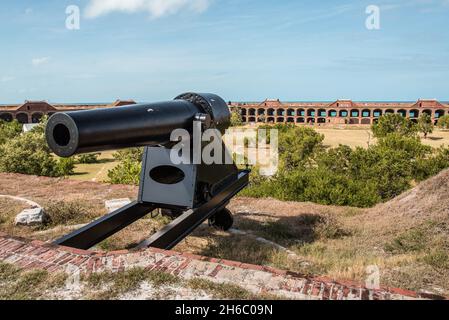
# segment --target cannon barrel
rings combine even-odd
[[[60,113],[56,113],[49,118],[46,129],[46,137],[48,145],[55,154],[62,157],[69,157],[76,154],[118,149],[131,147],[165,145],[170,143],[170,135],[174,129],[185,129],[191,132],[193,121],[198,114],[205,115],[207,120],[205,124],[207,128],[215,128],[223,132],[230,126],[230,111],[223,99],[213,94],[205,94],[187,93],[177,97],[173,101],[98,109]]]

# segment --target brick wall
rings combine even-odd
[[[199,277],[220,283],[234,283],[256,294],[261,293],[279,294],[292,299],[304,299],[341,300],[352,299],[361,300],[412,299],[435,299],[440,297],[405,290],[390,288],[382,288],[378,290],[371,290],[358,283],[337,281],[321,277],[309,277],[294,273],[262,266],[251,265],[242,263],[168,251],[151,248],[146,250],[132,251],[126,250],[106,253],[81,250],[9,236],[0,232],[0,261],[13,264],[24,269],[44,269],[50,272],[74,272],[89,273],[107,271],[118,272],[134,267],[142,267],[152,270],[160,270],[187,279]]]

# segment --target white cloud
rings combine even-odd
[[[9,76],[4,76],[0,78],[0,82],[5,83],[5,82],[9,82],[15,80],[15,77]]]
[[[118,12],[133,13],[141,11],[145,11],[149,13],[152,18],[158,18],[167,15],[174,14],[184,9],[199,13],[204,12],[209,7],[211,0],[90,0],[90,1],[85,10],[85,16],[88,18],[94,18],[114,12]]]
[[[33,58],[32,61],[33,66],[38,66],[48,63],[50,59],[49,57],[43,57],[39,58]]]

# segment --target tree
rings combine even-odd
[[[405,136],[414,136],[416,133],[416,125],[410,120],[406,118],[399,114],[387,114],[379,118],[378,122],[372,125],[372,129],[373,133],[376,138],[381,138],[386,136],[391,133],[398,133]]]
[[[11,122],[6,122],[2,120],[0,120],[0,145],[4,143],[9,140],[14,138],[21,134],[22,131],[22,127],[20,123],[16,120],[15,120]]]
[[[241,126],[243,125],[243,121],[240,113],[239,110],[235,109],[234,108],[231,112],[231,125],[232,127]]]
[[[426,139],[428,135],[429,133],[430,135],[433,131],[434,127],[431,116],[425,113],[423,113],[418,120],[418,131],[424,134],[424,139]]]
[[[445,116],[440,117],[437,124],[439,128],[443,129],[444,130],[449,130],[449,115],[445,115]]]

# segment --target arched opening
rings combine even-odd
[[[313,109],[308,109],[307,112],[307,116],[310,117],[314,117],[315,115],[315,110]]]
[[[287,123],[294,123],[295,121],[293,117],[288,117],[287,119]]]
[[[16,118],[19,123],[23,124],[27,124],[28,122],[28,115],[25,113],[20,113],[16,115]]]
[[[393,114],[396,112],[392,109],[387,109],[385,112],[385,114]]]
[[[331,117],[337,117],[337,111],[335,110],[331,110],[328,112],[328,116]]]
[[[403,117],[407,117],[407,111],[403,109],[399,110],[398,109],[398,114],[399,114]]]
[[[274,116],[275,114],[275,110],[271,108],[269,109],[268,110],[267,115],[270,116]]]
[[[322,109],[319,109],[318,114],[319,117],[326,117],[327,115],[326,110]]]
[[[305,119],[301,117],[296,119],[296,123],[305,123]]]
[[[315,122],[315,118],[308,118],[307,121],[308,124],[314,124]]]
[[[33,113],[32,116],[32,123],[39,123],[41,120],[43,116],[43,114],[41,113]]]
[[[360,115],[360,113],[358,109],[352,109],[350,113],[350,116],[353,117],[359,117]]]
[[[320,124],[322,124],[326,123],[326,119],[324,118],[318,118],[318,121],[316,121]]]
[[[415,110],[410,110],[409,112],[409,116],[411,119],[418,118],[419,116],[419,110],[413,109]]]
[[[265,109],[261,108],[260,107],[257,111],[257,115],[260,116],[261,115],[265,115]]]
[[[279,116],[284,116],[285,114],[285,110],[283,109],[278,109],[276,115]]]
[[[248,122],[253,123],[257,122],[256,121],[256,117],[249,117],[248,120]]]
[[[443,110],[436,110],[435,113],[435,118],[438,119],[443,116],[445,115],[445,111]]]
[[[275,121],[276,120],[272,117],[268,117],[267,119],[267,123],[274,123]]]
[[[287,111],[287,115],[290,116],[295,116],[295,110],[293,109],[288,109]]]
[[[361,124],[366,125],[370,125],[371,123],[371,119],[367,118],[363,118],[361,121]]]
[[[303,109],[298,109],[297,112],[297,116],[303,116],[301,117],[305,116],[305,110]]]
[[[277,117],[276,122],[279,123],[284,123],[285,119],[284,117]]]
[[[428,114],[431,118],[432,116],[432,111],[427,109],[425,111],[424,109],[422,113],[424,114]]]
[[[250,109],[249,110],[249,115],[251,116],[255,116],[256,114],[256,110],[252,108]]]
[[[13,121],[13,117],[11,113],[1,113],[0,116],[0,120],[2,120],[6,122],[11,122]]]
[[[381,117],[382,115],[382,110],[380,109],[376,109],[375,111],[374,109],[373,116],[376,118]]]
[[[347,117],[349,113],[348,112],[347,110],[340,110],[339,113],[339,117]]]
[[[365,110],[362,110],[362,117],[367,118],[371,117],[371,110],[367,109],[363,109]]]
[[[247,122],[247,117],[246,116],[242,116],[242,122]]]
[[[247,109],[243,108],[241,110],[241,114],[242,116],[246,116],[247,114]]]
[[[359,124],[359,119],[357,118],[350,118],[349,120],[349,124]]]

